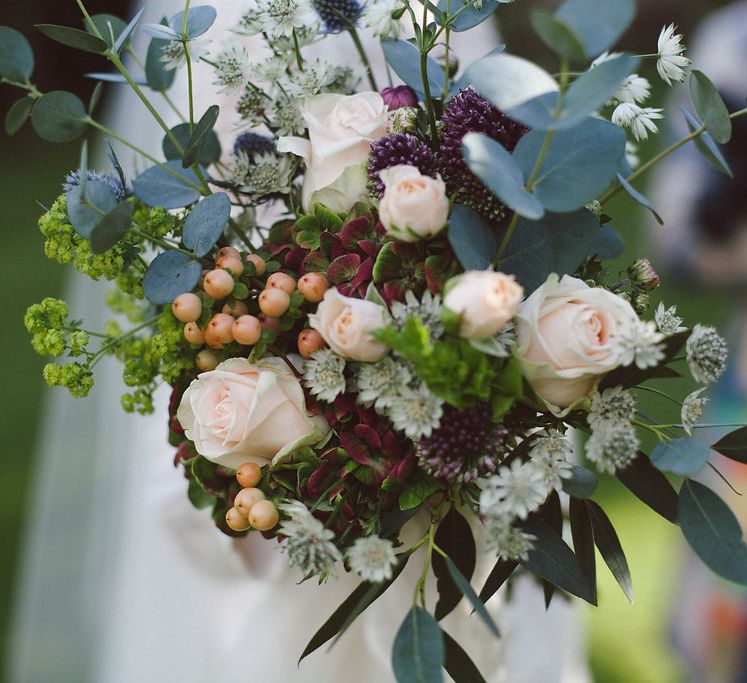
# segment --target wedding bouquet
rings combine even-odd
[[[706,76],[690,67],[674,25],[663,28],[654,55],[609,53],[633,18],[633,0],[566,0],[554,14],[538,10],[530,16],[535,33],[559,58],[555,74],[497,47],[470,65],[461,64],[450,41],[504,11],[501,0],[417,2],[413,0],[254,0],[226,43],[206,41],[217,11],[209,5],[189,7],[156,25],[90,14],[79,0],[84,29],[40,24],[41,32],[67,46],[101,55],[115,70],[87,75],[98,81],[88,106],[68,91],[41,92],[32,82],[33,54],[21,33],[0,27],[0,77],[26,92],[6,116],[11,135],[27,120],[47,142],[70,142],[96,130],[149,165],[132,178],[109,144],[110,170],[91,170],[84,142],[80,165],[39,221],[48,257],[115,284],[106,301],[118,318],[96,333],[70,317],[64,301],[48,298],[30,307],[25,320],[37,352],[71,359],[44,367],[45,380],[84,397],[92,387],[94,366],[108,354],[124,363],[124,410],[152,413],[154,392],[164,382],[172,387],[168,432],[193,505],[209,509],[219,530],[232,536],[261,531],[305,577],[324,581],[343,571],[357,573],[362,583],[312,637],[302,657],[337,637],[395,582],[408,562],[423,566],[393,643],[392,664],[397,681],[441,681],[443,667],[457,681],[483,680],[472,661],[438,623],[465,597],[490,631],[499,633],[484,604],[517,572],[531,572],[542,582],[547,603],[559,591],[596,603],[595,545],[628,597],[633,597],[628,567],[613,525],[593,497],[599,472],[614,475],[639,499],[676,525],[705,564],[728,580],[747,584],[747,549],[734,514],[715,492],[694,478],[709,462],[711,450],[747,463],[747,428],[741,427],[712,445],[694,435],[706,399],[702,392],[724,372],[727,353],[724,339],[709,325],[684,326],[674,307],[649,308],[659,277],[647,259],[636,259],[624,273],[609,273],[604,261],[621,253],[623,243],[606,212],[607,201],[622,190],[659,216],[633,183],[662,158],[692,140],[718,169],[730,173],[717,144],[729,142],[733,117]],[[635,71],[649,57],[667,85],[688,80],[694,110],[683,110],[692,133],[642,164],[634,144],[655,132],[663,109],[646,106],[651,84]],[[140,149],[102,124],[95,114],[103,82],[128,85],[164,131],[162,151]],[[679,377],[686,367],[699,386],[665,422],[637,410],[636,398],[652,381]],[[215,131],[220,107],[194,88],[192,65],[199,59],[213,67],[215,84],[236,131],[234,146],[225,154]],[[319,56],[318,42],[352,40],[361,62],[337,65]],[[472,586],[478,547],[496,561],[484,585]],[[187,73],[187,102],[175,102],[168,91],[182,68]],[[388,85],[381,88],[367,52],[387,62]],[[151,39],[143,60],[132,45],[136,30]],[[170,128],[158,111],[162,103],[184,119]],[[429,606],[425,588],[435,574],[438,600]],[[656,446],[644,453],[641,436],[654,436]],[[423,530],[407,542],[402,529]]]

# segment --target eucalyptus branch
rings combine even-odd
[[[27,80],[25,83],[11,80],[4,77],[0,77],[0,83],[7,84],[20,89],[26,90],[33,99],[39,99],[43,94],[34,84]]]

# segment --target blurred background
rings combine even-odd
[[[605,481],[597,495],[617,528],[629,559],[637,602],[631,606],[599,559],[600,608],[588,611],[589,652],[595,680],[605,683],[674,683],[682,681],[747,682],[747,667],[738,663],[747,643],[747,620],[738,595],[727,588],[703,605],[692,597],[709,592],[715,580],[707,575],[693,577],[679,530],[641,504],[615,480]],[[24,519],[29,510],[34,484],[34,461],[37,432],[49,390],[41,378],[42,359],[33,353],[22,321],[25,308],[45,296],[60,295],[67,269],[44,258],[36,221],[41,212],[38,202],[48,206],[59,193],[64,173],[77,166],[78,144],[54,146],[38,141],[28,125],[12,139],[4,137],[0,146],[0,199],[3,254],[1,351],[0,432],[3,436],[2,475],[0,479],[0,635],[0,672],[3,667],[17,567],[23,541]],[[651,232],[661,230],[628,199],[618,196],[608,208],[626,241],[625,253],[609,265],[610,273],[621,271],[635,258],[647,254],[665,276],[663,286],[653,294],[652,301],[676,302],[684,321],[716,324],[738,341],[742,315],[744,280],[703,276],[695,265],[671,258],[666,248],[670,233],[662,232],[665,248],[651,256]],[[0,24],[20,29],[32,42],[37,59],[35,81],[42,90],[67,89],[87,100],[93,85],[79,75],[102,67],[97,57],[56,45],[31,27],[39,22],[80,26],[79,13],[73,0],[51,3],[47,0],[25,0],[21,3],[1,3]],[[689,47],[702,19],[727,3],[716,0],[648,0],[639,3],[638,19],[620,43],[627,51],[654,53],[660,26],[675,20]],[[522,55],[528,46],[540,50],[540,42],[532,35],[526,15],[535,6],[551,7],[558,3],[523,0],[498,12],[509,51]],[[698,672],[690,658],[694,645],[671,625],[695,619],[717,635],[696,653],[696,658],[731,662],[729,671],[711,668]],[[744,421],[744,409],[737,367],[712,409],[714,421]],[[655,74],[654,60],[648,60],[640,70],[655,86],[650,104],[661,107],[670,93]],[[123,0],[90,0],[87,4],[91,11],[127,15],[129,3]],[[653,397],[642,410],[678,419],[674,407]],[[0,88],[0,111],[4,114],[21,93],[5,85]],[[654,136],[642,151],[644,157],[669,139],[666,121],[662,135]],[[747,196],[747,176],[736,174],[736,195]],[[553,60],[548,52],[534,52],[528,56],[552,68]],[[688,388],[673,383],[667,388],[680,398]],[[674,615],[675,595],[686,606]],[[747,506],[733,495],[727,499],[732,506]],[[747,74],[747,33],[745,37],[743,71]],[[746,78],[737,104],[743,106],[747,85]],[[735,270],[746,270],[744,261]],[[738,346],[732,352],[739,359]]]

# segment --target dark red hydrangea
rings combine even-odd
[[[493,139],[511,152],[528,129],[501,112],[471,88],[462,89],[445,107],[442,118],[443,128],[439,153],[439,169],[450,195],[455,195],[457,202],[468,205],[492,220],[499,220],[504,217],[505,208],[501,203],[468,168],[462,155],[461,144],[463,136],[470,132],[482,133]]]
[[[372,143],[368,166],[368,174],[371,191],[377,197],[381,197],[385,189],[379,175],[380,171],[398,165],[409,165],[417,167],[424,175],[435,177],[438,172],[438,162],[428,145],[415,135],[399,132],[385,136]]]

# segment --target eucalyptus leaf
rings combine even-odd
[[[91,234],[98,223],[117,206],[118,201],[115,193],[107,184],[99,180],[88,180],[84,184],[71,188],[66,195],[67,212],[71,223],[78,234],[87,239],[91,239]]]
[[[635,15],[635,0],[565,0],[555,14],[556,18],[568,25],[581,40],[584,45],[588,57],[593,58],[612,47],[622,35],[631,23]]]
[[[83,30],[69,27],[51,24],[36,24],[35,26],[48,37],[57,42],[76,49],[97,54],[103,54],[108,48],[107,42]]]
[[[211,105],[206,111],[195,126],[193,131],[184,149],[184,154],[182,160],[182,168],[189,168],[200,159],[202,150],[209,138],[217,121],[219,115],[220,109],[218,105]]]
[[[453,680],[459,683],[487,683],[475,664],[464,650],[447,632],[442,629],[442,634],[445,654],[444,667]]]
[[[732,127],[729,111],[715,86],[705,74],[697,69],[690,72],[689,87],[691,96],[696,113],[705,124],[708,132],[716,143],[725,144],[731,139]]]
[[[593,600],[597,600],[596,571],[596,563],[594,537],[591,516],[588,507],[583,500],[576,498],[571,498],[569,504],[569,518],[574,552],[581,567],[589,587],[590,594]]]
[[[192,291],[198,285],[202,272],[202,265],[188,256],[180,252],[170,250],[161,253],[151,262],[143,278],[143,289],[146,299],[157,305],[164,305],[172,303],[175,298],[183,293]]]
[[[484,270],[489,266],[496,253],[499,242],[495,231],[485,218],[472,209],[464,205],[457,204],[453,208],[449,218],[448,237],[451,247],[465,270]]]
[[[725,456],[735,461],[747,464],[747,427],[742,427],[727,434],[710,447]]]
[[[211,130],[205,139],[199,154],[199,163],[203,166],[207,166],[219,160],[221,155],[221,146],[217,135],[214,130]],[[189,123],[182,123],[171,129],[171,132],[179,142],[183,149],[186,148],[191,136]],[[164,155],[167,160],[182,160],[182,155],[178,150],[169,136],[164,136],[162,146]]]
[[[562,480],[562,487],[564,492],[573,497],[584,499],[589,498],[594,492],[598,484],[598,478],[594,473],[587,469],[576,465],[572,465],[572,472],[571,476]]]
[[[116,44],[117,39],[125,29],[127,25],[122,19],[112,14],[103,13],[90,16],[91,20],[110,49]],[[91,35],[95,35],[91,26],[86,21],[85,30]]]
[[[472,577],[476,563],[476,546],[470,525],[462,514],[453,506],[441,521],[436,531],[435,542],[456,564],[459,570],[469,581]],[[446,559],[438,553],[434,553],[432,559],[433,570],[437,580],[438,601],[435,608],[434,617],[439,621],[446,616],[455,608],[462,598],[463,592],[456,584],[447,566]]]
[[[739,584],[747,584],[747,549],[738,520],[725,502],[708,487],[690,479],[685,479],[680,490],[678,511],[682,531],[689,544],[705,564],[722,577]]]
[[[156,92],[165,92],[172,86],[176,76],[176,70],[165,68],[165,64],[161,59],[163,54],[162,50],[170,41],[157,38],[153,38],[149,45],[146,57],[145,70],[145,76],[149,87]],[[163,23],[167,20],[163,18]]]
[[[134,213],[134,206],[131,202],[125,201],[119,204],[105,216],[100,221],[93,229],[90,237],[92,249],[94,253],[103,253],[115,245],[125,236],[132,226],[132,221]]]
[[[626,193],[638,203],[650,211],[659,224],[663,225],[664,221],[660,215],[653,206],[648,198],[638,191],[618,172],[617,178]]]
[[[13,137],[23,126],[29,117],[35,101],[29,97],[24,97],[14,103],[8,111],[5,118],[4,125],[6,134]]]
[[[629,568],[620,542],[614,527],[604,511],[598,504],[592,501],[587,501],[586,505],[590,513],[595,543],[605,562],[630,602],[633,603],[633,588]]]
[[[103,91],[103,83],[99,82],[96,85],[89,99],[87,111],[88,115],[92,116],[97,106],[100,101]]]
[[[542,10],[533,10],[530,15],[530,22],[533,28],[544,44],[560,56],[573,61],[582,61],[585,57],[585,49],[583,44],[572,28],[549,12]]]
[[[485,603],[501,588],[518,566],[518,562],[511,560],[498,560],[488,576],[482,589],[479,595],[480,600]]]
[[[608,223],[601,226],[594,245],[592,251],[602,259],[613,259],[619,256],[624,250],[625,245],[621,234],[610,224]]]
[[[44,95],[35,102],[31,115],[32,124],[35,131],[41,138],[49,142],[58,143],[65,143],[75,140],[85,132],[87,115],[85,107],[79,98],[73,94],[65,91],[53,91]]]
[[[142,32],[154,39],[163,41],[165,43],[179,39],[179,32],[173,30],[170,26],[162,24],[151,24],[146,24],[141,28]]]
[[[209,5],[191,6],[187,14],[186,29],[185,34],[187,38],[194,39],[204,34],[211,28],[217,17],[217,10],[213,7]],[[184,11],[180,11],[170,19],[169,25],[177,34],[181,35],[184,24]]]
[[[459,12],[458,16],[450,22],[451,30],[458,32],[466,31],[480,24],[491,17],[500,4],[511,2],[513,0],[482,0],[480,7],[476,8],[472,2],[461,0],[438,0],[437,7],[443,15],[437,18],[437,22],[441,25],[445,24],[446,20],[446,13],[450,10],[451,16]],[[466,9],[462,9],[465,4],[471,5]]]
[[[444,663],[445,656],[443,640],[438,622],[426,611],[415,605],[408,613],[398,631],[395,638],[392,653],[392,665],[397,683],[441,683],[442,679],[441,669]]]
[[[199,191],[173,174],[176,173],[195,185],[199,182],[192,169],[183,169],[179,161],[168,161],[165,165],[175,173],[170,173],[160,166],[153,166],[135,178],[133,182],[133,190],[136,197],[149,206],[160,207],[167,209],[182,208],[197,201],[200,197]]]
[[[117,174],[123,188],[127,189],[127,184],[125,175],[121,164],[110,142],[107,140],[107,148],[108,146],[107,154]]]
[[[524,188],[525,175],[513,157],[502,145],[485,135],[477,133],[467,133],[462,140],[462,154],[468,167],[488,188],[503,203],[521,216],[536,220],[544,215],[543,205]]]
[[[663,473],[654,467],[646,454],[639,452],[636,458],[623,470],[617,471],[616,476],[632,493],[653,510],[666,519],[674,524],[678,523],[678,495]]]
[[[122,74],[115,72],[110,73],[106,72],[90,72],[85,74],[85,78],[90,78],[99,81],[118,84],[128,84],[127,79]],[[146,85],[145,81],[137,78],[133,78],[134,82],[139,85]]]
[[[389,39],[380,41],[387,62],[404,83],[411,87],[422,100],[424,96],[423,84],[420,66],[420,54],[417,48],[410,43],[402,40]],[[444,87],[445,78],[443,68],[432,59],[428,57],[427,64],[428,82],[432,96],[436,97],[441,93]]]
[[[659,443],[654,449],[651,455],[651,461],[657,469],[679,475],[693,475],[700,471],[708,462],[710,455],[710,447],[704,440],[694,437],[686,437],[673,439]]]
[[[122,50],[137,26],[143,15],[145,10],[145,6],[143,6],[119,35],[113,47],[113,52],[118,53]]]
[[[446,557],[445,560],[448,570],[455,584],[462,593],[471,603],[475,611],[480,617],[488,628],[496,637],[501,637],[498,628],[484,605],[472,587],[469,581],[462,573],[454,562],[450,557]]]
[[[230,218],[231,202],[227,194],[222,192],[210,195],[199,202],[188,215],[184,225],[183,236],[183,241],[186,247],[194,251],[197,256],[206,255],[221,236]]]
[[[6,26],[0,26],[0,77],[16,82],[25,83],[32,75],[34,68],[34,54],[28,41],[21,33],[14,29]]]
[[[733,173],[721,151],[709,133],[705,131],[695,138],[695,143],[698,150],[715,169],[733,178]],[[703,123],[683,106],[682,110],[686,119],[690,132],[694,132],[702,127]]]

